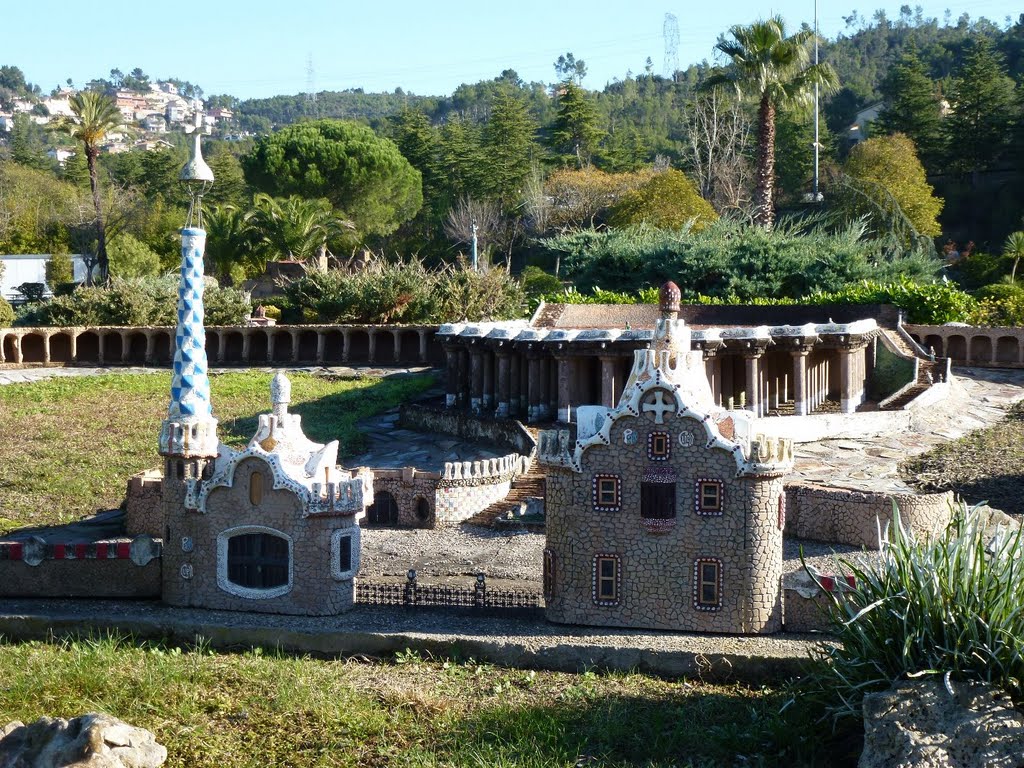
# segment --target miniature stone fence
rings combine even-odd
[[[441,364],[444,360],[443,348],[435,340],[436,326],[412,325],[345,325],[277,326],[215,326],[206,328],[207,354],[211,365],[258,365],[300,363],[335,364]],[[170,365],[174,355],[175,329],[170,327],[26,327],[22,328],[0,328],[0,366],[36,364],[56,365]]]
[[[129,541],[122,540],[87,543],[48,543],[36,537],[23,541],[0,542],[0,597],[51,597],[138,598],[160,596],[162,543],[148,536],[139,536]]]
[[[903,327],[923,348],[933,350],[936,356],[951,358],[954,364],[1002,368],[1024,368],[1024,327],[980,327],[964,325],[907,325]]]
[[[399,423],[403,428],[454,435],[460,439],[494,443],[513,449],[519,454],[533,456],[536,450],[536,441],[533,435],[522,423],[515,419],[496,418],[476,415],[471,412],[455,410],[418,403],[401,405]]]

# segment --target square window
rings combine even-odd
[[[719,480],[699,479],[696,483],[695,492],[695,508],[698,515],[721,515],[723,510],[723,484]]]
[[[596,510],[617,511],[621,504],[621,486],[619,477],[615,475],[595,475],[593,483],[593,505]]]
[[[722,574],[721,561],[716,558],[702,558],[695,561],[694,568],[694,607],[699,610],[713,611],[721,609],[721,580]]]
[[[647,519],[674,519],[676,515],[676,483],[641,482],[641,517]]]
[[[594,557],[593,584],[593,601],[596,605],[605,606],[613,606],[618,605],[620,599],[621,585],[621,556],[613,554],[599,554]]]
[[[667,461],[670,457],[671,442],[669,433],[660,431],[650,432],[648,439],[648,458],[655,461]]]

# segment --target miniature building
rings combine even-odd
[[[302,433],[299,416],[287,413],[291,385],[282,373],[271,384],[273,413],[260,416],[258,431],[242,452],[219,443],[211,407],[203,322],[202,281],[203,230],[183,230],[183,258],[171,399],[160,437],[160,453],[165,458],[162,500],[165,528],[163,559],[163,600],[172,605],[280,613],[321,615],[339,613],[352,607],[354,596],[353,578],[359,567],[360,536],[357,521],[373,493],[370,473],[343,473],[336,468],[337,442],[324,445],[311,442]]]
[[[618,407],[579,407],[574,442],[568,429],[541,432],[538,460],[547,470],[546,543],[543,578],[548,619],[564,623],[726,633],[770,633],[782,629],[781,571],[784,516],[783,475],[792,468],[792,441],[768,438],[754,432],[755,416],[745,411],[725,411],[714,404],[700,351],[690,351],[690,332],[684,321],[677,320],[678,296],[670,287],[662,293],[661,316],[653,333],[653,349],[639,350]]]

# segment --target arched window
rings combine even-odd
[[[374,502],[367,511],[367,524],[373,526],[396,526],[398,522],[398,507],[394,496],[389,491],[379,491],[374,494]]]
[[[264,493],[264,477],[262,473],[258,471],[254,471],[250,476],[249,491],[249,497],[251,505],[257,505],[262,502]]]
[[[217,539],[218,569],[218,586],[229,593],[248,598],[261,599],[283,595],[291,589],[293,571],[291,538],[282,532],[262,526],[244,526],[220,532]]]
[[[431,514],[430,503],[426,498],[421,496],[417,500],[415,514],[418,522],[424,524],[429,521]]]

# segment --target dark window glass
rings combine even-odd
[[[645,518],[664,519],[671,519],[676,517],[676,483],[657,483],[641,482],[641,516]]]
[[[390,492],[384,491],[380,491],[374,494],[374,503],[367,509],[367,524],[374,526],[397,526],[398,522],[398,506],[394,497]]]
[[[288,584],[289,559],[288,542],[283,537],[260,533],[232,536],[228,542],[228,580],[239,586],[257,589],[269,589]]]
[[[352,566],[352,536],[342,536],[339,540],[339,562],[338,564],[340,572],[347,572],[351,570]]]

